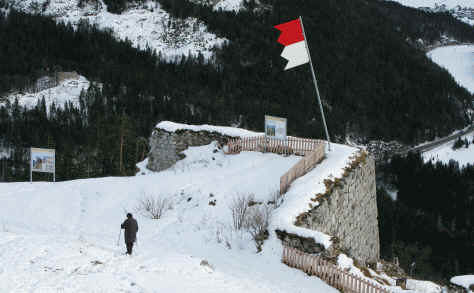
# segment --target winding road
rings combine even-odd
[[[439,139],[425,144],[414,147],[399,153],[400,154],[405,154],[409,152],[419,152],[423,153],[424,152],[429,151],[447,142],[452,141],[464,135],[474,132],[474,124],[456,133]]]

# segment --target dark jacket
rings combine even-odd
[[[127,243],[132,243],[136,241],[136,234],[138,230],[138,226],[137,221],[133,218],[128,218],[121,224],[121,228],[124,229],[125,229],[124,236],[126,244]]]

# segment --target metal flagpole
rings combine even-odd
[[[305,40],[305,44],[307,52],[309,59],[311,69],[313,80],[317,95],[317,98],[319,103],[320,109],[322,116],[325,132],[327,138],[328,144],[328,150],[330,151],[331,149],[330,144],[330,140],[326,122],[322,104],[319,91],[316,77],[313,66],[310,52],[309,47],[305,33],[302,17],[301,16],[299,17],[302,29],[303,35]]]
[[[30,146],[30,183],[32,183],[32,149]]]

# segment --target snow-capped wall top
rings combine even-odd
[[[250,137],[262,135],[264,134],[262,133],[255,132],[244,129],[232,127],[223,126],[203,125],[192,125],[177,123],[169,121],[162,121],[156,125],[156,128],[164,130],[170,132],[175,132],[179,130],[189,130],[197,132],[200,131],[215,132],[219,133],[223,135],[234,137]]]
[[[470,286],[474,284],[474,275],[462,275],[460,276],[456,276],[451,278],[450,281],[452,283],[465,288],[469,291],[468,292],[473,292],[468,290]]]
[[[37,92],[23,93],[15,93],[6,97],[12,104],[17,98],[20,106],[25,106],[29,109],[34,108],[41,99],[45,98],[46,108],[48,112],[50,107],[54,102],[57,107],[63,107],[65,103],[70,102],[77,107],[79,106],[79,97],[82,90],[87,90],[91,83],[83,76],[78,75],[75,77],[70,77],[60,81],[58,85],[50,88],[45,88]]]
[[[207,59],[211,57],[213,48],[224,44],[226,40],[208,32],[205,24],[196,18],[176,19],[163,10],[157,2],[148,1],[137,7],[131,8],[120,14],[112,14],[107,11],[107,6],[100,0],[98,2],[86,4],[82,7],[78,6],[80,0],[9,0],[13,8],[28,13],[40,13],[54,18],[59,22],[71,23],[74,27],[82,20],[86,20],[102,29],[110,29],[117,38],[122,40],[129,39],[134,47],[144,49],[148,47],[162,53],[162,56],[171,60],[182,55],[196,55],[200,53]]]
[[[324,193],[326,189],[324,180],[330,178],[341,178],[345,167],[353,160],[351,159],[359,149],[343,145],[331,143],[331,152],[326,152],[326,158],[311,171],[302,177],[293,182],[290,189],[284,196],[285,199],[280,207],[274,211],[269,230],[274,231],[278,229],[290,233],[298,234],[297,236],[314,238],[316,242],[322,244],[326,249],[332,245],[331,236],[321,232],[300,227],[294,225],[297,216],[309,210],[308,203],[317,204],[310,200],[318,193]]]

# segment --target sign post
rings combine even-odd
[[[30,182],[32,182],[32,176],[33,172],[49,173],[53,173],[53,181],[55,182],[55,151],[56,150],[52,149],[33,148],[33,146],[30,150]]]
[[[287,119],[273,116],[265,115],[265,135],[268,137],[274,137],[280,139],[285,140],[287,136]]]
[[[265,138],[272,137],[279,139],[284,143],[286,141],[287,137],[287,119],[285,118],[277,117],[273,116],[265,115]],[[266,152],[267,144],[267,139],[265,139],[265,148],[264,152]]]

